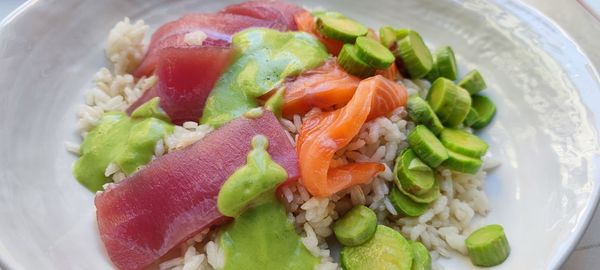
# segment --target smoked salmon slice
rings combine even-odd
[[[396,108],[406,104],[407,93],[404,87],[379,75],[361,81],[354,95],[347,105],[340,109],[328,112],[318,112],[307,116],[302,126],[296,146],[300,165],[301,179],[302,183],[311,194],[318,197],[325,197],[355,185],[367,183],[378,173],[384,170],[383,164],[377,163],[355,163],[333,168],[330,166],[334,153],[347,145],[358,133],[365,122],[371,119],[388,114]]]
[[[378,70],[377,69],[376,74],[381,75],[390,80],[395,81],[402,79],[402,77],[395,63],[393,63],[386,69],[382,70]]]
[[[408,95],[404,86],[377,74],[375,77],[371,77],[370,81],[364,80],[374,89],[375,93],[371,99],[371,105],[369,113],[366,120],[368,121],[378,117],[387,115],[397,108],[406,104]]]
[[[251,148],[251,139],[258,134],[266,136],[269,141],[268,151],[272,158],[288,172],[288,181],[293,181],[299,177],[298,159],[288,135],[272,112],[264,111],[262,116],[252,119],[241,117],[208,134],[205,138],[186,148],[172,152],[153,161],[141,170],[117,185],[109,187],[104,191],[96,195],[95,202],[98,227],[102,241],[111,260],[118,269],[145,269],[154,264],[172,249],[204,229],[228,220],[217,210],[217,198],[221,186],[232,173],[246,162],[247,155]]]
[[[344,69],[340,67],[333,58],[321,66],[315,69],[308,71],[285,83],[285,88],[284,103],[282,107],[282,112],[285,117],[290,117],[296,114],[303,115],[315,107],[325,110],[330,109],[338,109],[345,105],[352,97],[360,82],[360,79],[347,73]]]

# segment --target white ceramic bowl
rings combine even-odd
[[[476,67],[484,74],[489,86],[487,93],[498,104],[498,113],[494,123],[482,133],[491,146],[490,152],[503,164],[488,177],[485,188],[490,200],[491,212],[482,222],[503,224],[512,246],[512,255],[497,269],[547,269],[558,268],[578,241],[597,202],[600,178],[598,130],[600,126],[600,88],[597,75],[586,57],[566,34],[538,12],[513,1],[403,1],[383,0],[361,1],[326,1],[309,0],[301,2],[308,7],[320,6],[340,11],[374,27],[388,24],[418,29],[432,46],[447,44],[454,48],[463,74]],[[214,11],[231,1],[169,0],[114,0],[98,1],[57,0],[53,1],[30,1],[4,22],[0,29],[0,269],[109,269],[111,265],[104,253],[95,228],[93,195],[75,181],[69,172],[75,157],[65,151],[63,141],[76,141],[75,117],[76,105],[83,103],[83,90],[90,85],[90,79],[97,69],[107,64],[103,54],[104,41],[110,28],[125,16],[144,20],[154,28],[189,11]],[[441,260],[448,270],[473,268],[465,258],[460,256],[451,260]]]

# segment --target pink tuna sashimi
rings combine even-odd
[[[218,224],[227,220],[217,211],[217,197],[221,186],[232,173],[246,162],[246,157],[251,148],[250,142],[255,135],[264,134],[269,140],[268,150],[274,161],[286,169],[289,181],[295,181],[299,176],[299,172],[297,156],[287,134],[271,112],[265,111],[261,117],[255,119],[239,118],[209,134],[203,139],[184,149],[170,153],[153,161],[133,176],[97,195],[95,201],[97,212],[98,229],[107,252],[113,263],[120,269],[140,269],[153,265],[164,255],[179,244],[212,225]]]
[[[231,41],[231,36],[236,33],[244,29],[254,27],[264,27],[285,30],[285,27],[275,22],[258,19],[246,16],[231,14],[188,14],[177,20],[167,23],[162,26],[153,34],[145,57],[133,74],[136,77],[149,76],[153,73],[159,62],[158,55],[160,50],[167,47],[185,47],[190,46],[183,41],[186,34],[197,31],[202,31],[207,34],[207,38],[203,44],[211,46],[227,46]]]
[[[257,0],[259,1],[250,1],[232,5],[227,7],[220,12],[225,13],[243,15],[260,19],[277,22],[286,26],[288,30],[297,30],[297,26],[294,19],[294,15],[306,11],[306,10],[296,5],[282,1]]]
[[[181,124],[186,121],[198,121],[201,117],[205,102],[214,85],[221,75],[233,60],[234,52],[233,48],[211,47],[206,47],[175,48],[165,48],[160,51],[159,64],[157,71],[158,79],[157,93],[160,98],[160,105],[165,111],[173,123],[177,124]]]
[[[157,70],[158,82],[156,86],[149,90],[137,101],[128,108],[129,113],[147,101],[156,96],[160,97],[160,106],[175,124],[181,124],[186,121],[198,121],[204,108],[204,104],[214,85],[233,59],[234,49],[227,47],[203,47],[171,47],[160,50],[159,55],[159,64]]]

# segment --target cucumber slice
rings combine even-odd
[[[442,122],[446,121],[452,113],[457,97],[458,92],[453,82],[447,79],[443,78],[437,78],[433,83],[428,93],[427,100],[429,104],[433,110],[437,115]]]
[[[425,246],[421,242],[409,240],[409,242],[412,248],[413,254],[413,264],[411,270],[432,270],[432,260],[429,252]]]
[[[413,32],[413,30],[408,28],[400,28],[395,30],[396,38],[397,40],[401,40],[402,39],[408,35],[408,33]]]
[[[467,91],[458,86],[454,86],[456,93],[456,99],[451,113],[449,117],[442,122],[447,126],[451,127],[455,127],[461,124],[466,117],[471,106],[472,101],[471,97]]]
[[[431,69],[433,65],[433,59],[429,50],[418,33],[414,31],[409,31],[406,36],[398,41],[396,55],[400,57],[404,66],[411,78],[415,79],[424,77]]]
[[[399,181],[398,176],[401,172],[399,172],[399,173],[395,175],[395,183],[397,188],[405,195],[417,203],[421,203],[428,204],[436,200],[440,195],[440,190],[438,180],[434,181],[433,187],[426,192],[422,194],[417,195],[409,192],[403,189]]]
[[[379,33],[380,39],[382,45],[389,49],[392,48],[397,40],[395,30],[390,26],[384,26],[379,29]]]
[[[390,201],[396,210],[401,214],[405,216],[416,217],[422,215],[429,207],[429,203],[420,203],[415,201],[409,197],[399,190],[397,186],[392,186],[390,193],[388,197]]]
[[[432,70],[426,76],[428,80],[433,81],[439,77],[443,77],[453,81],[457,79],[457,70],[458,70],[453,50],[448,46],[443,46],[436,50],[434,54],[434,64]]]
[[[485,81],[481,75],[478,70],[472,70],[462,78],[458,85],[459,86],[465,89],[471,94],[475,94],[483,90],[487,87]]]
[[[404,190],[416,195],[420,195],[428,192],[433,186],[435,182],[435,178],[433,170],[417,157],[415,153],[412,149],[407,149],[397,158],[394,170],[398,173],[397,176],[400,184]]]
[[[375,69],[358,57],[355,45],[349,44],[345,44],[339,54],[337,60],[341,67],[349,73],[356,76],[363,78],[369,77],[375,74]]]
[[[477,136],[468,132],[461,130],[457,129],[453,129],[447,128],[442,131],[440,135],[440,140],[445,147],[449,150],[465,155],[478,158],[485,154],[488,148],[488,144]]]
[[[470,127],[471,126],[478,121],[479,117],[479,116],[476,110],[475,110],[471,107],[468,112],[467,115],[463,121],[463,125],[466,126]]]
[[[498,265],[506,260],[510,253],[510,247],[502,226],[501,225],[493,224],[481,228],[472,233],[465,241],[466,246],[472,263],[477,266],[489,267]]]
[[[422,171],[420,172],[427,171],[431,171],[431,169],[427,164],[423,163],[420,159],[416,158],[412,160],[408,166],[409,171],[410,170],[417,171]]]
[[[451,150],[447,150],[448,155],[448,159],[444,161],[442,165],[453,171],[465,173],[470,174],[474,174],[478,172],[483,162],[480,158],[472,157],[465,155],[461,154]]]
[[[395,185],[402,193],[417,203],[422,203],[426,204],[430,203],[438,198],[440,194],[439,185],[435,178],[435,173],[430,169],[429,171],[421,170],[424,168],[419,166],[419,170],[409,170],[408,168],[414,159],[418,159],[412,150],[408,149],[396,159],[396,163],[393,172]],[[403,187],[408,185],[405,183],[416,182],[415,180],[420,178],[424,178],[426,180],[416,180],[423,182],[432,181],[426,179],[432,179],[433,183],[433,186],[427,190],[420,190],[419,194],[409,191]]]
[[[440,76],[444,77],[453,81],[457,79],[458,70],[454,53],[451,47],[447,46],[443,46],[436,51],[436,58],[437,68]]]
[[[377,42],[378,43],[380,43],[380,39],[378,35],[377,34],[374,29],[370,28],[368,28],[368,31],[366,36],[365,37],[369,38]]]
[[[348,212],[334,224],[333,229],[335,235],[339,242],[346,246],[355,246],[360,245],[368,241],[375,233],[377,225],[377,218],[375,213],[368,207],[361,205],[357,205]]]
[[[357,22],[349,18],[344,17],[324,16],[319,16],[316,23],[317,29],[319,33],[326,37],[342,41],[346,43],[354,43],[355,39],[360,36],[364,36],[368,33],[368,28]]]
[[[437,78],[441,77],[438,70],[435,55],[433,58],[433,64],[431,70],[426,74],[425,79],[431,82],[434,82]]]
[[[393,54],[385,47],[375,40],[367,37],[357,37],[355,45],[356,51],[359,58],[371,66],[377,69],[386,69],[394,62],[395,58]]]
[[[398,232],[390,228],[383,225],[378,225],[375,235],[367,242],[362,245],[351,247],[344,247],[340,254],[340,258],[343,269],[348,270],[364,270],[383,269],[406,270],[411,270],[413,260],[412,247],[406,239]]]
[[[493,102],[487,97],[479,95],[472,95],[472,108],[478,113],[479,117],[476,123],[470,126],[476,129],[481,129],[487,126],[491,121],[495,115],[496,111],[496,108]]]
[[[440,164],[448,158],[448,154],[446,149],[438,139],[428,128],[423,125],[418,125],[408,134],[408,142],[411,148],[415,152],[418,157],[428,165],[433,168],[437,168]]]
[[[439,134],[444,128],[441,122],[433,110],[426,101],[417,95],[414,95],[409,98],[407,106],[409,116],[412,120],[418,124],[422,124],[428,127],[435,135],[439,135]]]

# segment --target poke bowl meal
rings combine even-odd
[[[485,95],[486,83],[483,75],[476,69],[460,74],[452,47],[429,48],[418,31],[397,25],[369,28],[345,14],[330,10],[309,10],[288,2],[259,0],[230,5],[215,13],[190,13],[157,27],[146,46],[144,38],[149,26],[126,18],[109,31],[106,54],[113,66],[100,69],[94,78],[96,86],[85,94],[85,102],[78,114],[78,126],[83,140],[81,144],[68,143],[67,149],[79,156],[73,167],[73,177],[96,195],[95,202],[98,231],[109,259],[118,269],[400,269],[441,269],[436,260],[458,254],[469,257],[473,265],[487,267],[499,265],[510,256],[510,244],[501,224],[474,224],[475,217],[484,218],[490,209],[483,187],[487,175],[499,164],[487,155],[490,146],[476,134],[492,121],[497,110],[492,99]],[[334,258],[332,246],[341,251]]]

